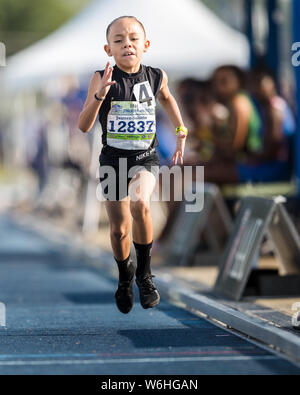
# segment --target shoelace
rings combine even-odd
[[[139,283],[139,285],[143,292],[145,293],[148,291],[152,292],[156,290],[156,288],[153,283],[152,280],[152,278],[156,277],[154,275],[146,275],[145,277],[138,281]]]

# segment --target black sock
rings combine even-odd
[[[133,240],[133,243],[135,247],[137,259],[137,265],[136,276],[138,277],[142,277],[147,274],[151,274],[150,261],[151,263],[151,256],[152,242],[148,244],[141,244],[135,243]]]
[[[119,261],[115,258],[114,258],[118,266],[119,272],[119,280],[122,281],[126,281],[132,278],[135,272],[135,269],[133,265],[130,265],[130,254],[129,257],[126,259],[122,261]]]

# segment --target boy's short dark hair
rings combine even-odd
[[[124,18],[129,18],[133,19],[138,23],[139,23],[142,28],[145,35],[146,37],[146,34],[145,29],[143,25],[136,17],[132,16],[129,16],[125,15],[114,19],[108,26],[106,30],[106,38],[108,42],[108,40],[109,32],[112,25],[117,21]]]

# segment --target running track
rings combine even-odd
[[[114,294],[116,287],[116,281],[100,269],[96,269],[72,254],[65,252],[59,247],[31,230],[12,222],[8,217],[0,217],[0,301],[6,304],[6,327],[0,327],[0,374],[152,374],[200,374],[300,374],[300,368],[270,352],[258,347],[247,341],[163,300],[155,310],[143,310],[139,304],[138,297],[131,313],[124,317],[114,305]]]

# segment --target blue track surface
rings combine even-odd
[[[116,281],[104,273],[71,256],[55,250],[55,245],[23,227],[18,226],[4,218],[0,219],[0,301],[6,304],[6,327],[0,327],[0,374],[7,374],[178,374],[300,374],[300,369],[283,359],[182,309],[178,308],[163,300],[157,308],[152,310],[143,310],[139,304],[138,297],[131,313],[125,316],[118,311],[114,303],[114,294],[116,287]]]

